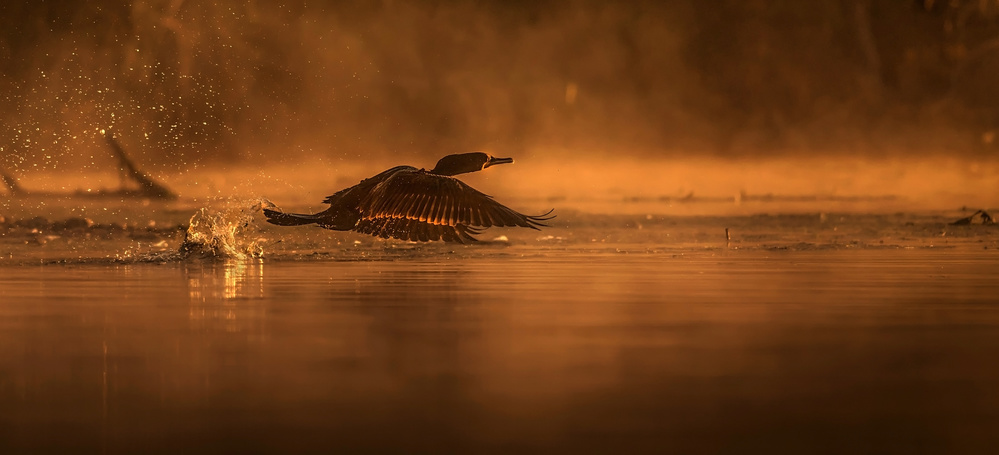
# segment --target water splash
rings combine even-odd
[[[250,235],[250,228],[255,225],[254,215],[265,207],[274,205],[265,199],[236,201],[228,207],[216,210],[202,208],[191,217],[184,239],[178,251],[181,258],[249,259],[263,257],[264,253],[262,241]]]

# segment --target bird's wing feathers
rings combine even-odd
[[[334,204],[338,202],[344,202],[348,204],[353,204],[359,199],[358,195],[370,191],[370,189],[390,179],[392,175],[399,173],[416,172],[416,168],[404,165],[391,168],[376,175],[362,180],[356,185],[341,190],[336,193],[325,198],[322,203],[330,204]]]
[[[432,237],[437,228],[419,227],[420,223],[434,226],[487,228],[494,226],[518,226],[536,229],[547,218],[523,215],[498,203],[488,196],[452,177],[430,174],[420,171],[408,172],[397,172],[375,185],[359,204],[362,221],[368,220],[374,223],[365,223],[365,229],[373,229],[375,225],[396,230],[407,228],[421,235],[424,229]],[[383,226],[381,219],[410,220],[406,221],[385,221]]]
[[[357,232],[374,235],[384,238],[395,238],[403,240],[420,241],[430,241],[443,240],[447,242],[456,242],[463,243],[476,241],[473,235],[481,233],[478,229],[461,225],[453,226],[432,224],[408,218],[364,218],[359,220],[355,228]]]
[[[332,204],[336,201],[355,188],[356,187],[349,187],[339,191],[336,193],[325,198],[322,202],[325,204]]]

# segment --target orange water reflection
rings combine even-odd
[[[992,426],[999,403],[989,389],[999,378],[993,359],[999,348],[994,249],[774,252],[724,251],[681,254],[575,254],[561,251],[516,258],[505,248],[490,258],[376,261],[289,261],[158,265],[6,268],[0,279],[0,433],[4,453],[81,451],[134,452],[305,451],[374,452],[643,451],[714,452],[739,449],[799,452],[818,445],[838,452],[930,450],[949,453],[996,442]]]
[[[249,329],[264,319],[264,310],[258,301],[264,297],[264,263],[261,259],[231,260],[220,264],[206,264],[201,267],[185,267],[184,274],[189,296],[189,317],[193,328],[197,330],[210,330],[219,329],[229,332],[237,332]]]

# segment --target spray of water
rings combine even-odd
[[[261,258],[264,254],[263,246],[260,240],[250,235],[255,224],[254,215],[264,207],[273,205],[266,199],[234,202],[227,207],[216,210],[205,208],[198,210],[191,218],[183,241],[178,251],[182,259],[192,258],[239,259]]]

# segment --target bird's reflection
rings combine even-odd
[[[207,331],[221,329],[227,332],[238,332],[257,325],[255,321],[261,320],[264,314],[263,308],[256,302],[264,296],[263,286],[264,264],[260,259],[232,261],[215,264],[190,266],[185,269],[189,298],[189,320],[200,328]]]

